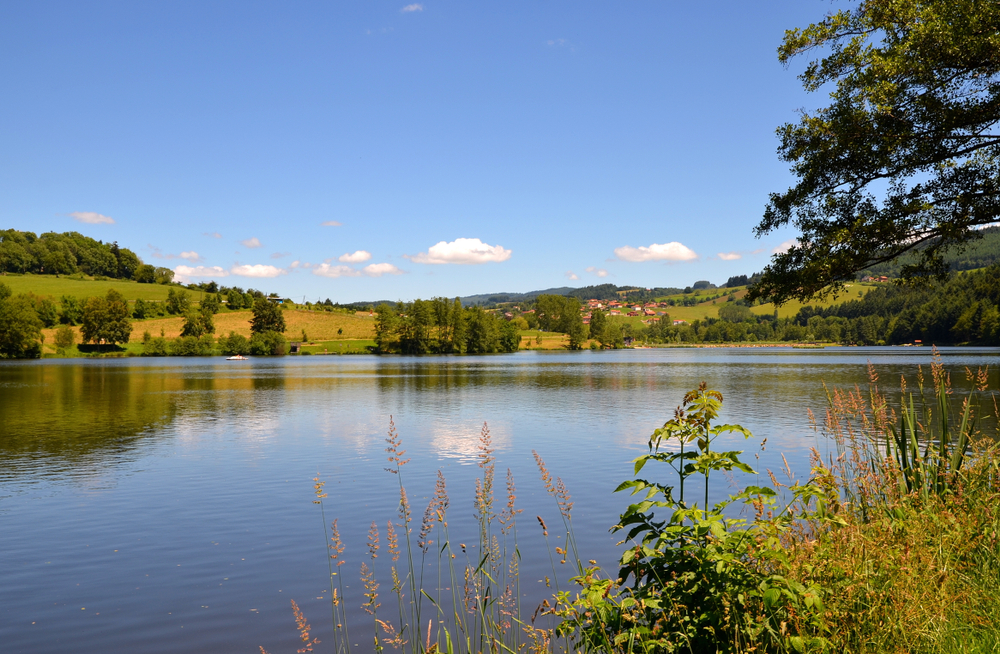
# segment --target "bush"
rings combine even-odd
[[[250,349],[250,353],[257,356],[280,355],[285,355],[287,352],[287,344],[283,335],[274,331],[253,334],[249,342]]]
[[[219,345],[222,352],[225,356],[244,355],[251,354],[250,342],[247,338],[232,331],[227,337],[223,337],[219,339]]]
[[[58,351],[64,352],[69,349],[74,345],[76,336],[74,330],[68,326],[62,326],[56,331],[55,338],[55,345]]]
[[[207,334],[199,338],[192,336],[182,336],[177,338],[171,343],[170,350],[170,354],[174,356],[209,356],[213,354],[214,350],[214,338]]]
[[[166,356],[169,354],[168,347],[168,342],[166,338],[162,337],[154,337],[144,342],[143,351],[142,356]]]

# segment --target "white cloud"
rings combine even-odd
[[[389,263],[379,263],[377,264],[371,264],[363,268],[362,271],[365,275],[372,277],[379,277],[385,274],[398,275],[402,274],[404,272],[395,266]]]
[[[400,10],[402,13],[421,12],[424,10],[423,5],[418,3],[414,3],[405,6]]]
[[[648,247],[642,246],[635,248],[629,246],[617,247],[614,251],[617,258],[624,261],[638,262],[664,260],[671,261],[686,261],[696,259],[697,254],[679,242],[670,242],[663,244],[652,244]]]
[[[87,224],[113,224],[116,222],[113,218],[94,212],[70,212],[69,216],[78,221]]]
[[[339,221],[329,220],[331,221],[326,221],[321,223],[322,227],[323,226],[337,227],[342,226],[342,223],[338,222]]]
[[[328,263],[324,263],[317,266],[313,269],[313,274],[330,278],[347,277],[356,277],[361,275],[360,272],[346,265],[332,265]]]
[[[256,236],[252,238],[248,239],[239,242],[244,246],[248,248],[258,248],[262,246],[262,244]]]
[[[606,269],[599,269],[592,266],[585,269],[586,272],[594,274],[598,277],[601,278],[607,277],[609,273]]]
[[[168,259],[166,260],[181,258],[193,263],[197,263],[203,259],[196,251],[183,251],[178,255],[170,253],[164,254],[161,249],[151,244],[146,245],[151,251],[151,256],[158,259]]]
[[[195,278],[209,278],[226,277],[230,273],[218,266],[199,266],[193,267],[185,265],[178,265],[174,270],[176,281],[185,282]]]
[[[718,253],[718,257],[722,260],[727,261],[738,260],[742,258],[742,254],[738,252],[734,251],[733,252],[723,253]]]
[[[255,264],[253,265],[235,265],[231,270],[232,274],[240,276],[258,278],[273,278],[287,273],[285,270],[271,265]]]
[[[573,280],[578,280],[579,276],[572,271],[567,271],[565,274],[568,279]]]
[[[346,253],[338,258],[339,262],[350,263],[361,263],[370,260],[372,257],[371,253],[363,250],[359,250],[351,254]]]
[[[288,268],[294,269],[298,268],[300,265],[300,261],[296,260],[290,263]]]
[[[223,237],[221,234],[217,232],[206,232],[202,235],[209,237],[218,239]]]
[[[409,258],[415,263],[428,264],[480,264],[490,262],[503,262],[510,258],[512,251],[504,249],[501,245],[491,246],[484,243],[478,238],[459,238],[450,243],[442,241],[430,247],[426,253],[420,253]]]
[[[272,253],[270,256],[271,259],[278,259],[286,257],[291,255],[291,253],[287,253],[275,252],[277,253]]]
[[[782,254],[786,252],[793,246],[798,246],[800,242],[796,239],[791,239],[783,242],[776,247],[772,250],[772,254]]]

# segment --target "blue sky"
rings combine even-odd
[[[606,283],[676,287],[758,271],[791,232],[752,237],[769,194],[792,183],[786,165],[776,158],[775,127],[825,99],[805,95],[796,78],[797,67],[783,69],[774,54],[785,29],[814,22],[832,7],[822,0],[747,2],[427,2],[7,2],[0,10],[0,226],[38,232],[73,230],[134,249],[146,262],[172,267],[189,280],[207,279],[314,300],[407,299]]]

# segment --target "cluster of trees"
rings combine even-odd
[[[208,356],[215,353],[216,344],[224,355],[283,355],[287,353],[287,342],[283,335],[286,325],[281,307],[263,297],[257,297],[252,304],[251,335],[250,339],[231,331],[228,336],[216,340],[214,335],[216,330],[213,317],[222,305],[218,302],[207,302],[203,299],[198,310],[187,308],[180,336],[169,342],[164,336],[154,337],[147,331],[143,337],[143,356]],[[204,297],[215,299],[215,295],[208,294]]]
[[[169,355],[208,355],[214,352],[216,330],[213,317],[223,306],[215,294],[206,294],[198,306],[194,307],[187,292],[171,289],[167,303],[159,304],[138,299],[131,310],[125,296],[111,288],[104,296],[90,297],[82,302],[74,296],[63,296],[57,305],[51,298],[42,298],[30,293],[13,295],[8,286],[0,282],[0,358],[36,358],[41,356],[44,338],[41,329],[63,324],[54,336],[56,349],[64,351],[75,345],[76,333],[70,326],[79,325],[83,343],[112,346],[129,343],[133,329],[132,320],[154,317],[164,310],[170,314],[184,316],[181,336],[169,342],[164,336],[154,337],[147,332],[143,336],[144,354],[156,356]],[[217,342],[224,353],[265,355],[286,353],[287,347],[283,334],[286,328],[281,308],[260,295],[252,297],[251,339],[233,333]]]
[[[143,264],[140,258],[129,249],[121,248],[115,243],[106,244],[75,232],[60,233],[50,232],[38,236],[33,233],[9,229],[0,231],[0,272],[68,275],[76,273],[120,279],[133,279]],[[167,273],[172,280],[173,273],[167,268],[158,273],[156,268],[148,266],[154,273],[154,279]]]
[[[533,323],[537,320],[537,327],[545,331],[551,331],[565,334],[569,336],[569,349],[581,349],[583,342],[589,337],[589,330],[583,322],[581,311],[581,304],[578,298],[570,296],[541,295],[536,298],[534,305],[535,313]]]
[[[13,295],[9,287],[0,282],[0,358],[38,358],[41,354],[41,331],[43,324],[36,311],[31,297],[26,294]]]
[[[979,345],[1000,345],[1000,264],[995,264],[985,269],[951,274],[945,281],[920,287],[887,285],[874,289],[861,298],[826,308],[803,307],[794,319],[797,324],[816,334],[817,339],[864,344],[902,344],[920,340],[925,343],[944,344],[965,343]]]
[[[431,300],[416,300],[412,303],[380,304],[376,309],[375,333],[376,349],[379,353],[423,354],[434,353],[474,354],[517,351],[520,341],[517,325],[478,307],[463,307],[460,299],[435,298]]]

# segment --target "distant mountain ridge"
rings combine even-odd
[[[558,295],[574,297],[584,300],[589,299],[609,300],[614,299],[620,299],[625,292],[629,298],[643,299],[647,297],[667,295],[681,293],[683,289],[670,287],[666,288],[650,288],[635,286],[619,286],[612,284],[602,284],[578,288],[568,287],[557,287],[541,290],[519,293],[504,292],[498,293],[489,293],[460,297],[461,302],[465,305],[485,305],[509,302],[531,301],[540,295]]]

